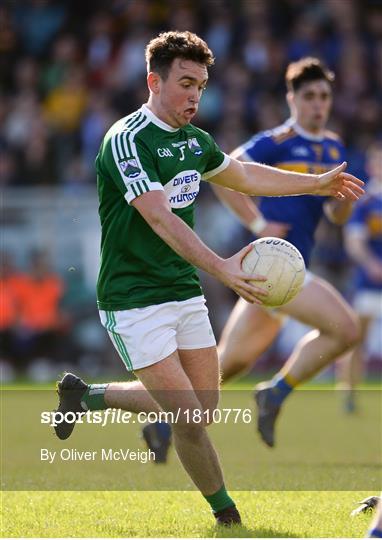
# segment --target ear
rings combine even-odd
[[[149,72],[147,76],[147,82],[149,90],[154,94],[159,94],[161,79],[158,73],[154,72]]]
[[[294,102],[294,96],[295,96],[293,92],[289,91],[288,91],[286,95],[287,102],[289,107],[290,108],[294,107],[295,103]]]

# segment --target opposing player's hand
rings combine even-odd
[[[268,221],[262,230],[258,233],[257,237],[266,237],[271,236],[273,237],[284,238],[287,236],[288,232],[291,227],[289,224],[280,222],[272,221]]]
[[[217,277],[227,286],[234,290],[236,293],[247,301],[251,303],[262,305],[262,298],[266,297],[269,294],[255,285],[252,280],[261,281],[266,281],[267,277],[263,276],[252,275],[250,278],[242,269],[242,261],[246,254],[252,250],[252,244],[250,244],[231,257],[222,261]]]
[[[364,194],[364,190],[362,188],[365,182],[350,174],[344,172],[347,166],[347,162],[343,162],[341,165],[323,174],[319,175],[319,181],[320,187],[318,188],[317,195],[330,196],[340,199],[345,199],[355,201]]]

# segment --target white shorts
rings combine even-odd
[[[140,369],[156,363],[162,360],[178,349],[200,349],[215,346],[216,342],[210,322],[204,296],[199,296],[183,301],[174,301],[146,307],[120,311],[99,311],[102,324],[106,329],[118,353],[129,371]]]
[[[353,306],[356,312],[360,315],[366,317],[377,318],[381,317],[382,313],[382,291],[376,290],[359,290],[355,295],[353,302]]]

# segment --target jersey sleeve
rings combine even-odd
[[[209,151],[205,169],[202,175],[202,179],[206,180],[218,174],[227,168],[230,162],[230,157],[221,150],[212,137],[208,135],[209,143]]]
[[[275,144],[271,137],[264,134],[256,135],[250,139],[243,145],[240,148],[242,151],[243,158],[249,161],[252,161],[269,165],[273,165],[276,161],[275,154]]]
[[[106,143],[102,153],[102,159],[104,167],[122,193],[124,197],[129,204],[138,196],[150,191],[160,190],[164,189],[158,177],[153,157],[145,144],[128,133],[129,132],[115,133]]]

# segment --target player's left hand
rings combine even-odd
[[[319,175],[319,182],[320,186],[317,192],[318,195],[329,196],[335,197],[339,199],[345,199],[355,201],[366,192],[362,189],[364,182],[353,175],[344,172],[347,166],[347,162],[343,162],[341,165],[323,174]]]

